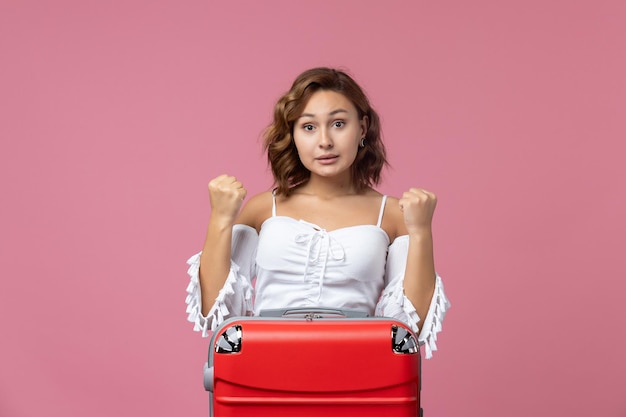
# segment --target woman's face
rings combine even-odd
[[[358,151],[361,138],[365,137],[367,129],[367,117],[360,119],[356,109],[350,100],[341,93],[321,89],[312,95],[299,118],[295,121],[293,136],[300,160],[313,176],[332,177],[344,175],[350,176],[350,168],[356,157]]]

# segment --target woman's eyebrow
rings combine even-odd
[[[340,108],[332,111],[327,115],[333,116],[339,113],[348,113],[348,111]],[[299,118],[307,117],[314,118],[315,118],[315,115],[314,114],[306,113],[302,113]]]

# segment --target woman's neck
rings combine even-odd
[[[314,195],[322,199],[327,199],[337,197],[357,194],[356,188],[349,177],[341,179],[335,178],[328,178],[315,176],[311,176],[310,180],[293,190],[297,193]]]

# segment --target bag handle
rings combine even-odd
[[[356,310],[349,310],[321,307],[304,307],[302,308],[289,308],[277,309],[263,310],[259,313],[261,317],[300,318],[310,319],[319,318],[362,318],[369,317],[369,313]]]

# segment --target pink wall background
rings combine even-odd
[[[67,0],[48,2],[0,1],[0,272],[0,416],[206,416],[207,406],[201,378],[208,342],[192,331],[184,312],[186,258],[201,248],[209,209],[205,183],[225,171],[239,176],[252,194],[269,188],[270,181],[258,138],[271,113],[272,104],[299,72],[313,65],[346,67],[365,88],[382,117],[393,170],[387,172],[381,191],[397,195],[414,184],[438,192],[440,201],[436,216],[436,260],[453,304],[434,359],[425,363],[423,401],[427,416],[626,416],[625,260],[626,204],[624,156],[626,93],[626,3],[622,1],[394,1],[240,2],[149,0],[102,2]]]

